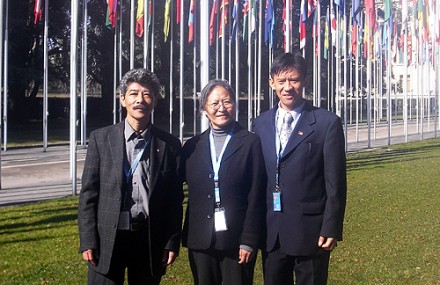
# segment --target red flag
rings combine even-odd
[[[43,0],[35,0],[34,11],[34,24],[35,24],[42,19],[43,10],[42,9]]]
[[[310,17],[312,13],[313,13],[316,8],[316,1],[318,0],[306,0],[308,1],[307,12],[307,16]]]
[[[210,45],[212,45],[215,35],[215,23],[217,11],[217,0],[214,0],[214,1],[211,12],[210,21]]]
[[[117,15],[117,0],[107,0],[109,13],[108,18],[108,19],[110,22],[112,27],[114,28],[116,23]]]
[[[181,0],[176,0],[176,24],[179,24],[181,19],[180,20],[181,8]]]

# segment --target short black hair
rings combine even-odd
[[[156,99],[158,98],[161,90],[161,85],[156,75],[152,72],[144,68],[135,68],[137,69],[132,69],[125,74],[122,78],[120,82],[120,88],[121,96],[125,96],[129,85],[132,83],[137,83],[145,87],[148,87],[153,94]]]
[[[235,103],[235,98],[236,98],[234,89],[231,86],[228,82],[229,81],[218,79],[214,79],[210,81],[206,85],[201,92],[200,101],[200,111],[204,111],[208,96],[209,96],[213,89],[217,87],[222,87],[226,90],[233,101],[234,105]]]
[[[275,75],[276,75],[291,69],[296,69],[300,73],[303,78],[307,78],[307,64],[303,56],[298,52],[293,53],[286,53],[279,55],[281,56],[276,57],[271,66],[270,73],[271,78],[273,79]]]

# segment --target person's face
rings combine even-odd
[[[206,115],[210,121],[213,128],[218,129],[223,127],[227,125],[235,119],[235,103],[225,88],[221,87],[215,87],[208,96],[204,108]]]
[[[277,74],[269,80],[270,85],[274,90],[279,98],[281,107],[286,110],[291,111],[297,107],[303,102],[302,93],[303,88],[306,82],[305,80],[305,76],[301,75],[294,67],[284,72]]]
[[[120,98],[121,105],[126,108],[127,112],[127,119],[131,120],[135,120],[141,122],[149,122],[151,113],[156,105],[156,99],[155,95],[148,86],[144,86],[137,83],[129,83],[126,93],[122,96]]]

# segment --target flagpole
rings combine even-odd
[[[144,43],[144,60],[142,64],[144,65],[142,65],[146,70],[148,63],[148,44],[150,28],[148,25],[148,17],[150,16],[148,13],[148,6],[149,2],[150,1],[146,0],[144,2],[144,39],[143,37]]]
[[[180,123],[179,127],[180,133],[180,140],[183,144],[183,138],[184,118],[184,89],[183,91],[184,85],[184,65],[185,61],[184,54],[184,20],[183,22],[184,16],[183,1],[182,1],[180,9],[180,88],[179,92],[180,98]]]
[[[174,87],[173,83],[174,83],[173,77],[174,55],[173,49],[174,35],[174,26],[171,19],[173,19],[174,13],[174,6],[171,2],[170,5],[169,10],[170,8],[169,14],[170,28],[169,26],[171,36],[170,37],[170,59],[169,80],[169,118],[170,116],[169,125],[169,133],[173,133],[172,127],[173,117],[173,111],[174,99],[173,95]],[[165,37],[165,42],[167,39],[167,37]],[[166,21],[168,20],[164,18],[165,22]]]
[[[263,24],[262,26],[263,20],[263,1],[261,0],[259,2],[259,27],[258,54],[259,54],[258,61],[258,71],[255,80],[257,80],[257,105],[256,116],[259,116],[261,111],[261,84],[262,80],[261,76],[262,72],[262,59],[261,61],[262,55],[262,41],[263,35],[262,30]]]
[[[116,124],[117,118],[117,71],[118,71],[117,67],[118,53],[117,55],[118,39],[118,27],[117,23],[116,23],[114,31],[114,38],[113,53],[114,51],[113,58],[113,124]],[[119,17],[120,19],[123,17]],[[118,21],[118,19],[115,20]],[[121,49],[120,52],[122,52]]]
[[[83,30],[83,44],[81,76],[81,116],[82,114],[81,121],[81,144],[83,147],[86,143],[87,117],[87,54],[88,44],[87,33],[88,27],[87,23],[88,13],[88,1],[86,0],[84,2],[84,7]]]
[[[247,33],[248,39],[247,37],[248,49],[247,59],[248,67],[248,120],[248,130],[251,131],[252,115],[252,92],[253,94],[252,85],[252,43],[251,39],[252,23],[252,6],[253,2],[250,0],[248,2],[248,18],[247,16],[248,25],[247,29],[248,29]]]
[[[317,36],[317,44],[318,42],[317,51],[318,56],[317,63],[317,106],[321,108],[321,24],[320,20],[321,16],[321,4],[318,0],[317,2],[316,9],[318,14],[317,23],[317,32],[316,30]]]
[[[347,46],[347,32],[348,28],[347,27],[348,23],[347,18],[345,14],[345,8],[343,11],[343,41],[344,63],[344,118],[345,140],[345,148],[347,151],[348,147],[348,106],[347,102],[348,92],[348,88],[347,65],[349,53]],[[341,54],[342,56],[342,52],[341,50]]]
[[[77,89],[76,91],[77,83],[77,44],[78,40],[77,36],[78,22],[78,0],[71,0],[71,27],[70,50],[71,53],[70,58],[70,169],[72,184],[72,195],[75,196],[77,191],[76,190],[77,185],[76,168],[76,161],[77,157],[76,150],[76,124],[77,116],[76,118],[77,100]]]
[[[3,100],[4,110],[3,114],[4,124],[4,143],[3,147],[5,152],[7,150],[8,134],[8,77],[8,54],[9,30],[8,25],[9,27],[9,2],[10,1],[6,0],[5,5],[5,12],[4,35],[4,64],[3,68],[4,76],[3,85],[4,83],[3,89],[3,93],[4,93],[3,97],[4,101]],[[47,15],[47,13],[44,14]],[[0,55],[1,58],[1,52]],[[1,83],[0,86],[1,89]]]
[[[196,15],[197,14],[193,13],[193,24],[192,22],[193,30],[193,42],[192,40],[193,46],[193,134],[196,135],[197,133],[197,41],[196,43],[197,35],[197,28]],[[196,5],[194,1],[196,0],[191,0],[192,6],[193,4],[193,9],[196,9]]]
[[[202,89],[208,83],[209,79],[209,1],[200,1],[200,62],[200,85]],[[206,116],[202,115],[201,118],[201,130],[202,132],[208,128],[209,122]]]
[[[404,40],[403,41],[403,50],[404,48],[403,55],[404,59],[403,60],[404,73],[402,82],[403,90],[403,112],[404,130],[405,142],[408,142],[408,33],[407,28],[408,30],[407,19],[408,16],[407,11],[408,5],[407,1],[402,1],[402,28]]]
[[[234,37],[235,35],[235,82],[236,102],[236,121],[238,121],[240,110],[239,106],[240,104],[240,88],[239,65],[239,60],[240,46],[238,40],[239,42],[238,32],[236,31]],[[236,20],[236,29],[238,29],[238,23],[240,19],[240,13],[237,11],[240,11],[240,2],[237,2],[237,6],[236,17],[235,22]]]
[[[4,33],[4,27],[3,23],[4,17],[4,1],[0,0],[0,43],[3,39]],[[0,44],[0,67],[3,66],[3,46],[4,45]],[[0,189],[2,189],[1,176],[1,164],[2,160],[1,155],[1,150],[0,152]],[[0,127],[2,127],[3,119],[4,119],[4,114],[1,114],[0,115],[3,115],[0,119]],[[2,85],[2,79],[0,75],[0,89]],[[4,104],[3,109],[4,110],[6,109],[7,105],[8,104]],[[6,101],[7,102],[5,98],[3,98],[4,102]],[[0,107],[0,113],[1,113],[2,109]],[[0,132],[0,138],[1,136],[1,130]],[[0,95],[1,97],[1,93],[0,91]]]
[[[391,90],[391,70],[392,66],[391,45],[392,34],[391,29],[391,25],[388,25],[388,29],[387,52],[387,98],[388,126],[388,145],[391,145],[392,125],[392,109]],[[391,21],[391,17],[390,19],[387,21]]]
[[[285,23],[287,23],[285,29],[286,27],[285,35],[285,39],[286,43],[285,52],[291,52],[291,32],[290,28],[291,22],[291,12],[290,8],[291,6],[290,4],[291,0],[286,0],[285,2],[286,8],[285,6],[286,12],[286,19]]]
[[[133,69],[134,67],[134,44],[135,26],[135,17],[136,19],[135,12],[135,2],[136,1],[132,0],[130,2],[130,69]]]
[[[226,26],[224,22],[224,20],[225,0],[223,0],[222,3],[220,17],[220,23],[222,31],[221,44],[221,77],[222,79],[226,79],[226,68],[225,53],[226,46],[225,37],[226,35],[225,30]],[[218,57],[216,60],[217,63],[218,59]]]

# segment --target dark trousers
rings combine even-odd
[[[189,259],[195,285],[249,285],[253,284],[253,275],[255,263],[255,258],[251,263],[245,264],[238,264],[238,257],[239,249],[238,249],[231,251],[226,251],[211,249],[199,251],[189,249]]]
[[[322,250],[319,254],[311,256],[289,256],[282,252],[279,247],[271,252],[263,253],[264,285],[323,285],[327,284],[328,271],[330,252]]]
[[[147,229],[146,227],[136,231],[118,231],[116,237],[110,268],[108,274],[104,275],[93,270],[89,264],[88,279],[88,285],[124,285],[125,272],[127,269],[128,284],[133,285],[159,285],[162,276],[152,276],[150,268],[150,255],[148,247],[148,236]]]

